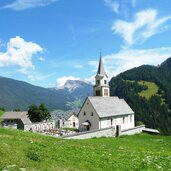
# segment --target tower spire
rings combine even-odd
[[[100,51],[100,57],[99,64],[96,76],[95,77],[94,95],[95,96],[109,97],[110,95],[109,87],[108,82],[108,77],[105,71],[102,59],[101,49]]]
[[[99,64],[98,68],[97,75],[99,74],[99,75],[108,77],[105,71],[102,59],[101,52],[100,50],[100,57]]]

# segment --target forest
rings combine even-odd
[[[129,105],[134,110],[135,114],[136,123],[139,124],[140,122],[144,123],[147,127],[152,128],[158,129],[162,134],[167,135],[171,135],[171,58],[169,58],[160,65],[156,66],[145,65],[126,71],[111,79],[110,84],[111,95],[121,97],[119,98],[124,98]],[[146,91],[149,93],[148,90],[149,88],[147,83],[153,83],[157,88],[157,92],[149,97],[143,96],[141,92]]]

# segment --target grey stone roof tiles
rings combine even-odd
[[[103,63],[101,56],[100,54],[100,59],[98,68],[97,75],[105,76],[108,77],[105,71]]]
[[[32,123],[28,117],[27,114],[29,113],[24,111],[25,112],[15,112],[11,111],[9,112],[5,112],[1,118],[4,119],[21,119],[24,125],[25,124],[31,124]]]
[[[117,97],[100,97],[94,96],[96,97],[88,97],[88,98],[96,111],[100,118],[115,116],[122,115],[132,114],[134,113],[133,111],[125,101],[124,99],[120,99]]]

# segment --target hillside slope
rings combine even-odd
[[[112,78],[110,82],[111,91],[111,95],[115,95],[125,99],[127,102],[135,112],[135,117],[136,121],[141,121],[145,123],[147,127],[151,127],[154,128],[159,129],[162,133],[171,135],[171,78],[171,58],[169,58],[159,66],[155,67],[155,66],[144,65],[137,68],[134,68],[118,75],[118,76]]]
[[[82,81],[74,81],[70,80],[71,87],[75,85],[73,84],[77,84],[77,88],[76,86],[72,91],[64,87],[64,88],[58,90],[54,88],[46,88],[35,86],[25,82],[12,79],[3,77],[0,77],[0,107],[4,107],[7,110],[12,110],[15,108],[19,108],[22,110],[27,110],[30,105],[34,103],[35,104],[45,103],[49,109],[50,110],[60,109],[61,110],[66,110],[73,109],[81,107],[82,104],[85,98],[88,94],[91,95],[92,93],[92,85],[84,82]]]
[[[123,171],[128,170],[134,171],[135,170],[169,170],[171,167],[171,136],[153,136],[145,134],[136,135],[132,136],[126,136],[118,138],[97,138],[85,140],[66,140],[49,137],[36,134],[32,133],[9,129],[4,129],[0,128],[0,170],[19,170],[23,169],[30,170],[46,170],[50,171],[61,170],[94,170],[98,171],[103,170],[119,170]]]
[[[68,99],[59,92],[54,92],[48,89],[32,85],[25,82],[20,81],[2,77],[0,77],[0,106],[5,108],[7,110],[11,110],[15,108],[19,108],[22,110],[27,110],[28,106],[34,103],[37,104],[41,103],[45,103],[48,107],[50,109],[57,109],[55,108],[62,109],[66,109],[65,103]]]

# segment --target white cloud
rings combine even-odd
[[[77,64],[78,65],[74,65],[74,68],[83,68],[83,65]]]
[[[41,81],[46,79],[55,75],[55,73],[45,74],[47,75],[43,74],[42,74],[34,72],[32,73],[27,73],[27,78],[32,81]]]
[[[118,74],[134,67],[136,67],[140,66],[144,64],[156,65],[161,63],[169,57],[171,56],[171,47],[160,47],[162,48],[146,49],[141,49],[143,50],[135,49],[128,49],[122,50],[119,52],[118,53],[105,56],[103,58],[107,72],[107,73],[110,78],[117,75]]]
[[[114,22],[112,29],[114,32],[115,33],[121,36],[124,40],[127,46],[133,45],[137,43],[143,42],[152,36],[164,30],[161,30],[164,28],[163,25],[165,22],[171,19],[171,15],[162,18],[158,18],[157,16],[158,14],[157,10],[153,9],[149,9],[137,13],[134,15],[134,19],[132,22],[128,22],[123,20],[118,20]]]
[[[105,4],[111,8],[115,13],[118,13],[119,7],[119,1],[117,0],[104,0]]]
[[[45,61],[45,58],[41,57],[39,57],[38,60],[41,61]]]
[[[86,78],[85,81],[90,82],[88,83],[94,84],[95,82],[95,75],[91,76],[90,78]]]
[[[97,66],[98,65],[98,61],[88,61],[88,64],[91,66]]]
[[[7,48],[6,52],[0,52],[0,67],[9,66],[19,66],[25,73],[28,68],[34,69],[34,64],[33,66],[32,59],[33,55],[38,53],[39,52],[43,52],[43,48],[39,45],[35,43],[26,41],[22,38],[18,36],[14,38],[11,38],[9,42],[7,44]]]
[[[7,8],[19,11],[20,10],[24,10],[32,8],[41,7],[47,6],[48,5],[58,0],[16,0],[16,1],[10,4],[5,5],[3,8]]]

